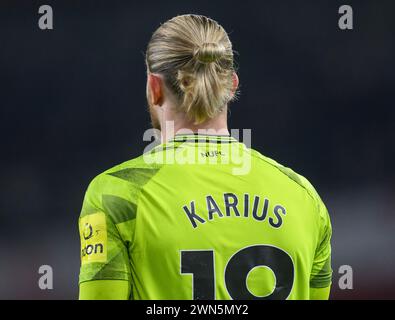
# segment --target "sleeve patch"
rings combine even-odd
[[[107,231],[106,218],[104,213],[99,212],[92,214],[88,215],[81,218],[79,222],[79,227],[81,243],[81,263],[84,264],[94,262],[107,262]]]

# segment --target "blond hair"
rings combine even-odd
[[[173,18],[160,26],[154,33],[148,45],[146,56],[148,72],[160,74],[164,77],[166,86],[175,94],[179,101],[178,110],[186,113],[189,119],[198,124],[217,116],[234,96],[233,80],[234,66],[232,45],[226,32],[216,21],[201,15],[182,15]]]

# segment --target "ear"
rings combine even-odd
[[[232,76],[233,86],[232,92],[233,94],[237,91],[239,84],[239,80],[238,75],[234,72]]]
[[[160,76],[149,73],[148,76],[148,84],[150,91],[150,97],[152,105],[162,106],[163,102],[163,81]]]

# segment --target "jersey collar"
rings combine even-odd
[[[236,139],[231,136],[227,135],[212,135],[206,134],[192,133],[190,134],[180,134],[174,135],[176,136],[168,141],[171,142],[184,142],[203,143],[231,143],[238,142]]]

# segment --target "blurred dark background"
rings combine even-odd
[[[39,1],[0,1],[0,135],[1,139],[0,222],[0,299],[75,299],[78,293],[79,249],[77,221],[85,188],[95,175],[112,166],[141,154],[146,145],[142,139],[143,132],[151,126],[146,112],[144,51],[151,34],[161,23],[178,14],[197,13],[209,16],[220,22],[230,34],[237,56],[241,86],[241,98],[231,105],[230,128],[252,128],[252,147],[307,177],[315,185],[331,213],[333,228],[333,258],[334,280],[332,298],[342,299],[395,298],[395,172],[394,168],[395,114],[394,104],[395,2],[391,1],[203,1]],[[354,12],[354,30],[343,31],[338,28],[338,7],[343,4],[352,5]],[[38,267],[44,264],[52,265],[54,272],[54,290],[42,291],[38,288]],[[44,4],[52,5],[54,13],[54,30],[41,31],[38,27],[38,7]],[[351,265],[354,272],[354,290],[339,290],[338,282],[340,265]]]

